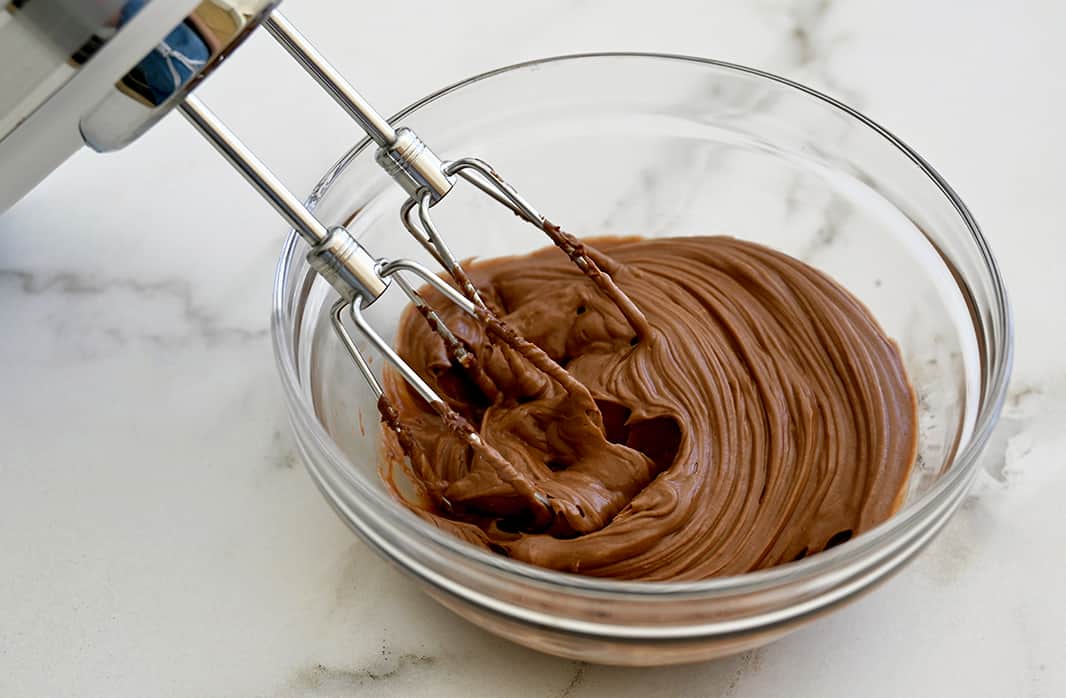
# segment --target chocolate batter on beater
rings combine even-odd
[[[730,237],[601,240],[587,251],[607,277],[590,279],[553,246],[530,255],[468,264],[465,271],[502,324],[485,315],[478,322],[426,289],[425,297],[478,362],[475,369],[459,367],[445,344],[412,308],[402,318],[397,337],[397,351],[440,393],[458,421],[445,419],[395,376],[385,376],[386,479],[410,509],[443,529],[515,559],[558,570],[625,579],[688,580],[745,572],[792,561],[839,543],[887,519],[900,504],[916,450],[916,406],[898,350],[859,301],[824,274],[780,252]],[[465,420],[480,432],[480,441],[457,437]],[[396,479],[409,480],[415,493],[403,495]],[[545,353],[566,371],[544,364]],[[502,472],[497,455],[514,471]]]

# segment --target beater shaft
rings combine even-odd
[[[380,147],[389,147],[397,141],[397,133],[389,123],[314,47],[278,10],[273,10],[262,25],[302,66],[362,128]]]
[[[287,221],[299,233],[313,246],[328,238],[329,231],[255,154],[231,131],[218,118],[198,97],[189,94],[178,108],[190,122],[218,151]]]

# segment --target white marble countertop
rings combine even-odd
[[[109,157],[80,152],[0,221],[0,695],[375,696],[902,696],[1061,696],[1066,694],[1066,477],[1066,323],[1065,140],[1060,131],[1066,109],[1066,4],[1059,1],[697,0],[407,3],[424,21],[403,25],[410,37],[449,36],[454,53],[421,65],[397,49],[393,35],[372,29],[402,22],[399,2],[360,18],[361,4],[289,0],[286,12],[386,112],[444,84],[490,67],[552,54],[596,50],[647,50],[705,55],[757,66],[812,84],[859,107],[926,155],[970,204],[999,258],[1017,314],[1017,354],[1010,402],[985,460],[986,472],[952,523],[920,559],[878,591],[770,647],[729,659],[681,668],[633,670],[588,666],[544,656],[497,639],[443,611],[354,537],[330,511],[294,455],[267,335],[270,280],[284,227],[179,117],[169,118],[132,147]],[[264,36],[256,36],[200,92],[297,191],[306,191],[352,137],[352,127]]]

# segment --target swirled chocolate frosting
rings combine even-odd
[[[845,541],[888,519],[900,505],[916,451],[916,404],[898,349],[859,300],[825,274],[781,252],[728,237],[596,240],[595,258],[647,320],[642,330],[605,291],[554,247],[518,257],[485,260],[465,265],[469,276],[501,321],[564,367],[577,383],[553,379],[496,329],[424,289],[426,298],[477,361],[476,371],[460,366],[420,314],[409,308],[399,324],[396,349],[514,471],[502,474],[498,462],[474,446],[395,375],[386,375],[385,477],[401,501],[426,520],[476,545],[546,568],[596,576],[648,580],[690,580],[748,572],[792,561]],[[548,501],[549,517],[534,504]]]

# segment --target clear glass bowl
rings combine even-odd
[[[959,506],[1002,405],[1010,367],[1012,336],[1010,315],[1000,274],[974,219],[949,186],[919,156],[882,128],[829,97],[775,76],[735,65],[676,56],[615,54],[560,57],[518,65],[477,76],[428,97],[397,115],[444,157],[483,156],[549,217],[581,236],[636,234],[648,236],[726,234],[770,244],[826,271],[863,300],[900,346],[920,402],[920,450],[904,506],[890,521],[829,551],[766,571],[688,583],[623,582],[551,572],[476,549],[426,524],[396,504],[378,478],[379,427],[374,399],[328,325],[333,291],[308,270],[303,240],[291,235],[277,268],[272,335],[294,429],[307,468],[331,505],[354,531],[450,609],[493,632],[544,652],[601,663],[641,665],[689,662],[745,650],[769,642],[856,597],[901,568],[927,544]],[[429,260],[399,224],[402,193],[378,168],[365,141],[350,151],[325,175],[309,200],[326,224],[345,223],[375,255]],[[468,188],[457,188],[433,211],[458,256],[491,256],[528,251],[549,244],[538,232]],[[403,303],[402,294],[392,291],[372,306],[371,321],[391,340]]]

